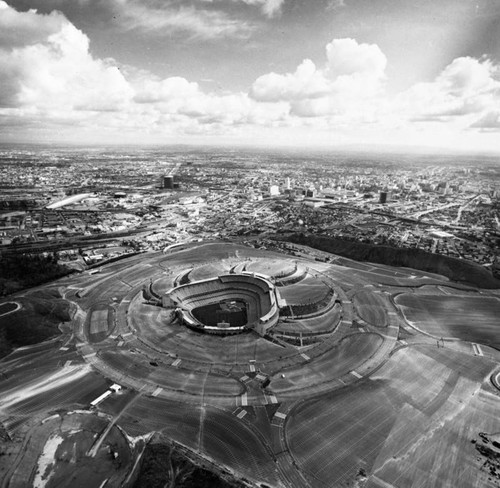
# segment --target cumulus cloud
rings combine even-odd
[[[373,78],[377,80],[383,78],[387,62],[386,57],[377,45],[363,43],[359,44],[355,39],[348,38],[342,39],[333,39],[326,47],[327,63],[326,70],[329,77],[349,76]]]
[[[459,96],[479,96],[482,94],[491,92],[499,89],[499,83],[493,77],[496,70],[490,60],[480,61],[474,58],[468,57],[460,57],[452,61],[437,78],[436,83],[442,86],[443,90],[452,95]]]
[[[0,50],[0,124],[13,130],[20,127],[41,132],[60,132],[64,128],[84,133],[98,128],[99,134],[116,131],[162,131],[170,134],[198,132],[205,133],[221,131],[226,126],[226,133],[244,124],[267,125],[284,119],[289,110],[288,106],[279,103],[272,106],[261,106],[246,93],[226,93],[220,94],[204,93],[198,84],[174,75],[163,79],[146,71],[127,66],[121,67],[111,59],[95,59],[89,49],[89,39],[60,13],[45,16],[33,11],[21,13],[2,3],[1,8],[9,15],[1,17],[6,31],[2,31],[4,41]],[[7,31],[16,30],[20,25],[26,34],[24,45]]]
[[[31,44],[43,40],[46,36],[59,30],[66,19],[56,11],[48,15],[40,15],[34,10],[30,10],[24,13],[18,12],[12,8],[4,1],[0,0],[0,46],[21,46],[25,44]]]
[[[500,131],[500,110],[488,112],[482,117],[478,120],[471,124],[470,128],[477,128],[481,129],[488,130]]]
[[[290,142],[331,140],[353,142],[361,138],[366,141],[385,142],[398,137],[412,145],[431,138],[452,144],[465,141],[467,137],[493,137],[500,126],[500,68],[490,60],[464,57],[451,61],[433,81],[416,84],[403,93],[389,97],[385,88],[387,59],[378,46],[349,39],[334,39],[326,45],[324,61],[320,64],[306,58],[288,73],[268,73],[256,78],[249,92],[207,92],[198,83],[179,76],[158,77],[148,71],[121,65],[111,59],[93,57],[88,37],[60,13],[40,14],[33,10],[18,12],[0,0],[0,134],[3,139],[21,134],[49,137],[59,133],[61,138],[110,140],[122,138],[138,141],[165,141],[164,137],[214,136],[226,142],[237,136],[252,142],[259,140]],[[111,0],[116,5],[140,4],[135,0]],[[148,0],[149,8],[164,9],[159,1]],[[253,2],[256,6],[263,7],[263,2]]]
[[[353,39],[335,39],[326,46],[326,61],[323,67],[317,68],[311,60],[307,59],[302,62],[293,73],[280,74],[274,73],[269,73],[258,78],[251,87],[251,95],[256,101],[267,102],[288,101],[291,105],[291,110],[295,115],[307,117],[324,116],[348,110],[358,110],[360,102],[367,110],[367,99],[376,95],[381,91],[385,77],[386,57],[376,45],[360,43]]]
[[[134,82],[135,90],[134,101],[138,103],[150,103],[167,102],[173,99],[185,99],[199,96],[200,92],[198,84],[187,80],[181,77],[172,77],[165,79],[161,79],[151,76],[148,72],[144,75],[137,77]]]
[[[250,94],[257,102],[268,104],[285,103],[290,107],[289,117],[303,120],[303,128],[314,124],[319,130],[326,124],[333,131],[349,131],[367,138],[379,134],[380,142],[399,137],[410,143],[420,144],[426,137],[430,144],[452,143],[458,147],[469,137],[472,130],[479,129],[485,132],[498,130],[500,107],[500,69],[491,60],[468,57],[457,58],[443,68],[433,81],[414,85],[404,92],[389,96],[385,88],[387,58],[377,45],[360,43],[353,39],[333,39],[326,47],[326,60],[322,66],[317,66],[310,60],[304,60],[295,71],[283,74],[269,73],[257,78],[251,88]]]
[[[431,82],[416,84],[396,98],[396,105],[399,110],[415,120],[423,121],[428,120],[436,120],[447,121],[451,118],[455,118],[482,113],[500,104],[500,82],[498,78],[499,69],[488,59],[480,60],[469,57],[461,57],[454,60]]]
[[[5,42],[0,50],[0,104],[9,107],[29,106],[47,109],[52,107],[78,109],[89,108],[107,110],[119,107],[133,93],[116,66],[106,61],[93,59],[89,52],[89,39],[60,14],[45,16],[39,15],[32,11],[21,14],[3,6],[3,12],[17,21],[10,23],[8,31],[14,30],[21,24],[25,32],[29,32],[25,45],[19,46],[18,40],[13,40],[10,45]]]
[[[306,59],[299,65],[294,73],[290,73],[283,75],[277,74],[273,72],[262,76],[257,79],[252,86],[251,91],[252,97],[259,101],[272,102],[284,100],[295,100],[307,98],[316,98],[326,94],[331,90],[330,85],[328,81],[321,70],[317,70],[315,65],[311,60]]]

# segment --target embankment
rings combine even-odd
[[[311,235],[312,234],[295,233],[280,238],[290,242],[308,246],[316,249],[359,261],[366,261],[386,265],[407,267],[443,275],[453,281],[474,285],[483,288],[500,288],[500,280],[496,279],[489,271],[479,264],[469,261],[431,253],[417,249],[397,248],[386,246],[381,246],[336,238]]]

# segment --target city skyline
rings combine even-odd
[[[62,0],[0,2],[0,142],[20,142],[134,144],[186,144],[325,147],[371,146],[497,152],[500,127],[500,7],[492,1],[463,2],[458,0],[406,2],[346,0],[307,2],[288,0],[196,0],[190,1],[80,0],[76,3]]]

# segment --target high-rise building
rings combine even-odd
[[[168,189],[173,189],[174,187],[174,176],[172,175],[167,175],[163,177],[163,188]]]
[[[288,176],[285,180],[285,188],[286,190],[290,190],[291,188],[291,182],[289,177]]]
[[[278,185],[271,185],[269,189],[269,192],[270,196],[278,196],[280,193]]]

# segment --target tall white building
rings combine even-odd
[[[278,185],[271,185],[269,189],[269,192],[270,196],[276,196],[280,194],[279,188]]]

